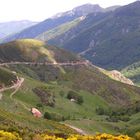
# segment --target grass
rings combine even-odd
[[[83,120],[71,121],[67,121],[65,122],[71,125],[73,125],[77,127],[82,129],[83,130],[88,134],[105,133],[107,133],[116,134],[116,130],[114,130],[113,125],[108,123],[109,122],[104,122],[106,121],[102,122],[94,120],[84,119]]]
[[[0,68],[0,85],[3,84],[6,86],[8,86],[12,84],[11,80],[12,81],[15,81],[16,80],[16,76],[10,71],[1,67]]]
[[[137,62],[133,64],[126,67],[127,68],[122,69],[122,73],[127,77],[131,79],[139,86],[140,84],[140,62]]]
[[[19,66],[12,66],[11,69],[14,70],[18,70],[19,77],[24,77],[25,81],[19,91],[13,96],[17,103],[18,108],[15,108],[15,103],[9,99],[9,95],[11,91],[7,91],[3,96],[3,100],[1,103],[1,107],[12,113],[15,109],[17,116],[15,119],[16,121],[24,123],[24,126],[31,126],[31,128],[36,127],[36,128],[40,127],[40,129],[45,129],[44,124],[34,124],[34,121],[30,123],[25,123],[27,122],[22,120],[32,117],[31,113],[24,109],[24,108],[20,103],[19,105],[18,100],[30,108],[32,107],[36,107],[37,104],[41,104],[44,106],[38,109],[44,114],[46,112],[54,113],[65,118],[67,120],[62,123],[70,123],[71,125],[79,127],[89,133],[102,132],[113,133],[115,134],[121,132],[126,133],[125,126],[128,125],[127,132],[132,126],[128,123],[120,122],[116,123],[106,121],[106,116],[98,116],[96,113],[96,108],[101,107],[107,110],[111,107],[119,107],[116,102],[112,103],[118,95],[127,103],[131,100],[132,102],[139,98],[138,88],[132,86],[126,85],[111,79],[104,75],[95,68],[89,68],[81,66],[82,67],[74,67],[73,69],[69,67],[64,67],[66,74],[61,73],[61,72],[58,68],[46,67],[34,67],[32,66],[27,68],[28,71],[26,71],[26,66],[20,66],[24,68],[24,73],[22,72],[23,68],[19,68]],[[47,93],[51,93],[55,98],[55,107],[46,106],[41,102],[41,98],[34,93],[33,88],[44,87]],[[77,92],[81,96],[82,96],[84,101],[82,105],[78,105],[78,104],[67,99],[67,95],[70,90]],[[41,75],[37,72],[39,72],[46,77],[51,77],[47,81],[39,79]],[[122,92],[122,94],[126,94],[126,96],[130,98],[126,99],[118,92]],[[56,75],[58,79],[52,78],[51,76]],[[110,88],[110,91],[105,89]],[[121,103],[118,98],[116,99]],[[10,105],[9,109],[6,108]],[[113,93],[115,92],[115,98]],[[133,116],[131,120],[133,122]],[[31,77],[27,77],[31,75]],[[45,71],[45,73],[42,72]]]
[[[80,18],[76,19],[70,22],[65,23],[59,26],[47,31],[47,32],[42,33],[35,38],[37,39],[41,39],[39,40],[47,41],[56,37],[64,33],[69,30],[73,27],[77,25],[80,21]]]
[[[127,108],[129,104],[139,100],[140,94],[140,89],[131,85],[127,85],[115,80],[113,80],[93,66],[66,66],[58,67],[54,66],[36,65],[31,65],[27,67],[26,65],[11,65],[8,67],[4,67],[5,71],[16,71],[19,77],[24,77],[25,80],[22,86],[19,90],[13,97],[15,99],[10,99],[9,97],[12,91],[13,90],[7,91],[3,94],[2,100],[0,102],[0,108],[4,110],[14,122],[21,124],[21,126],[26,127],[26,126],[34,130],[43,130],[48,129],[52,131],[56,130],[60,131],[64,131],[65,128],[60,124],[56,122],[43,119],[38,119],[34,118],[30,112],[23,106],[27,106],[28,108],[37,107],[37,104],[42,104],[42,107],[39,107],[39,110],[43,113],[48,112],[58,117],[59,116],[59,121],[65,120],[67,124],[67,121],[91,133],[95,133],[95,131],[103,132],[118,133],[121,129],[123,134],[126,132],[125,125],[128,125],[127,131],[132,126],[128,123],[120,122],[116,123],[110,122],[106,120],[106,116],[101,116],[97,115],[96,110],[99,106],[100,107],[108,111],[111,108],[115,109],[124,107]],[[18,45],[14,42],[10,43],[10,45],[4,47],[9,47],[8,51],[13,48],[16,49],[21,47],[31,49],[33,52],[33,48],[35,48],[36,53],[40,53],[40,47],[42,56],[38,56],[44,58],[45,55],[50,61],[54,60],[55,61],[62,62],[83,60],[71,53],[69,53],[64,50],[49,46],[34,46],[34,40],[22,40]],[[46,93],[49,95],[53,96],[54,102],[54,106],[46,105],[42,102],[40,95],[37,95],[34,91],[35,88],[42,88],[46,90],[42,95]],[[80,105],[67,99],[67,95],[69,91],[73,91],[77,93],[83,98],[83,103]],[[12,58],[10,61],[18,60],[22,61],[22,59],[17,59],[23,54],[22,51],[15,57],[12,56]],[[47,49],[48,52],[49,50],[49,54],[43,51]],[[71,132],[71,130],[67,128],[67,132]],[[27,51],[28,56],[31,53]],[[12,45],[17,45],[16,48]],[[13,53],[16,51],[12,49]],[[62,68],[65,72],[63,74]],[[132,118],[131,121],[135,119]],[[21,42],[23,41],[23,45]],[[46,96],[43,97],[46,98]]]
[[[56,122],[51,121],[43,119],[44,118],[38,119],[32,116],[31,112],[28,111],[24,109],[24,108],[20,103],[19,105],[19,101],[23,103],[29,107],[36,107],[36,104],[41,101],[39,99],[31,90],[33,88],[32,85],[35,85],[33,86],[39,85],[38,83],[40,82],[36,82],[31,80],[27,80],[26,83],[31,86],[27,86],[23,85],[23,87],[13,96],[14,100],[11,100],[9,97],[12,90],[6,91],[7,92],[3,93],[3,97],[1,101],[0,102],[0,111],[1,109],[3,113],[1,113],[0,117],[4,118],[1,120],[6,123],[6,120],[18,123],[19,125],[20,126],[24,128],[24,127],[28,127],[30,129],[34,131],[37,130],[42,131],[46,129],[50,130],[51,131],[61,131],[66,132],[64,131],[65,129],[67,130],[66,133],[75,132],[70,129]],[[44,84],[39,83],[42,85]],[[26,92],[27,91],[28,89],[28,92]],[[25,91],[26,93],[25,95]],[[11,127],[10,125],[9,127]]]
[[[48,50],[44,42],[38,41],[39,40],[27,39],[21,39],[23,40],[19,40],[15,41],[0,45],[0,49],[1,59],[2,59],[1,61],[9,62],[10,61],[28,61],[30,62],[35,61],[39,61],[43,62],[46,61],[53,62],[56,60],[53,57],[52,53]],[[45,60],[46,59],[48,60]]]

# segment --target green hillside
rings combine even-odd
[[[0,109],[3,113],[0,115],[0,119],[3,123],[0,124],[0,127],[6,130],[10,131],[11,129],[20,132],[21,136],[25,132],[30,132],[31,134],[35,132],[39,132],[40,133],[46,131],[52,133],[76,133],[68,127],[62,124],[70,124],[77,127],[82,129],[88,133],[103,132],[111,133],[115,134],[122,133],[134,134],[140,127],[139,125],[136,127],[132,127],[131,123],[137,121],[138,121],[137,113],[139,113],[140,93],[140,89],[137,87],[118,82],[118,81],[111,79],[100,70],[89,63],[85,65],[78,64],[76,65],[66,65],[62,66],[56,65],[40,65],[39,60],[40,59],[36,59],[36,65],[16,64],[11,64],[3,67],[4,71],[15,71],[17,76],[24,79],[22,84],[13,95],[14,89],[11,89],[4,92],[0,101]],[[18,61],[18,58],[23,55],[25,60],[19,59],[19,61],[28,61],[31,50],[35,50],[38,54],[38,58],[42,57],[46,57],[56,62],[68,62],[66,60],[78,62],[84,60],[62,49],[58,49],[55,47],[49,47],[40,42],[33,40],[18,40],[18,41],[7,43],[11,45],[10,46],[6,44],[0,45],[0,49],[8,53],[9,47],[11,52],[14,50],[20,50],[20,55],[18,55],[11,57],[9,52],[8,58],[0,51],[0,55],[3,61],[13,62],[14,60]],[[39,109],[43,115],[47,119],[41,118],[35,118],[29,110],[34,107]],[[39,50],[44,50],[50,52],[54,55],[48,55],[48,53],[43,53]],[[24,47],[24,51],[21,51],[23,47]]]
[[[42,33],[36,37],[36,39],[43,40],[43,41],[47,41],[56,37],[64,33],[72,28],[78,24],[81,20],[81,18],[77,18],[79,19],[76,19],[70,22],[65,23],[50,30],[46,32]]]
[[[140,83],[140,62],[138,62],[133,64],[129,66],[128,66],[122,70],[122,73],[127,77],[131,79],[137,84],[139,85]]]
[[[1,67],[0,68],[0,85],[3,86],[10,86],[12,83],[12,81],[16,81],[17,77],[16,79],[16,75],[15,75],[10,71]]]
[[[28,61],[31,62],[39,61],[37,62],[52,62],[61,60],[62,61],[66,61],[65,57],[66,55],[68,60],[76,59],[76,58],[72,53],[71,55],[64,50],[60,49],[58,49],[55,47],[47,45],[43,42],[37,40],[29,39],[21,39],[23,40],[19,40],[0,45],[0,61],[3,62],[9,62],[13,61],[24,62]],[[62,57],[56,56],[58,55],[56,54],[61,55],[60,53],[63,53]],[[54,55],[53,50],[57,52]]]

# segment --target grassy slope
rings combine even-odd
[[[35,73],[32,78],[25,77],[25,81],[23,87],[19,91],[14,97],[16,100],[20,101],[25,104],[29,107],[35,107],[37,103],[41,103],[40,98],[32,91],[36,87],[45,87],[47,92],[51,93],[51,94],[55,95],[55,108],[44,105],[39,109],[43,112],[48,111],[52,113],[56,113],[69,119],[65,122],[81,128],[85,130],[89,133],[93,133],[97,131],[100,132],[117,133],[120,129],[124,129],[126,124],[130,127],[129,123],[120,122],[112,123],[105,120],[106,116],[98,116],[95,111],[97,107],[101,107],[107,109],[111,106],[117,107],[122,104],[121,98],[123,99],[123,103],[127,104],[131,101],[133,102],[139,98],[138,89],[115,81],[110,79],[106,76],[102,75],[102,73],[98,72],[96,68],[89,69],[84,67],[74,67],[72,72],[72,68],[65,67],[66,74],[59,73],[57,76],[57,80],[53,76],[49,79],[47,79],[46,83],[42,83],[33,79],[34,76],[40,78],[40,76],[37,72],[36,67],[28,67],[28,69],[31,69],[30,73]],[[83,97],[84,101],[83,105],[79,105],[70,101],[66,97],[69,90],[73,90],[78,93]],[[21,112],[26,115],[32,115],[26,111],[19,103],[19,106],[16,110],[13,104],[9,110],[15,110],[16,113]],[[51,67],[49,72],[46,67],[44,70],[48,71],[45,76],[42,71],[41,72],[44,76],[44,77],[48,77],[48,74],[51,75],[50,70],[54,74],[55,70]],[[18,65],[18,67],[18,72],[22,72],[22,68],[21,70]],[[2,105],[6,110],[7,107],[2,103]],[[107,88],[111,88],[113,85],[113,89],[107,90]],[[12,69],[16,70],[14,65]],[[126,95],[127,99],[122,97]],[[121,89],[125,89],[122,93]],[[27,67],[21,66],[25,69]],[[39,79],[44,81],[46,79]],[[38,70],[44,69],[43,67]],[[29,75],[25,72],[24,74]],[[120,87],[118,90],[118,86]],[[121,94],[117,93],[121,92]],[[76,79],[75,76],[73,76],[76,75]],[[124,132],[124,130],[121,131]],[[60,73],[59,69],[58,70]],[[31,125],[33,124],[28,124]]]
[[[50,30],[46,32],[42,33],[36,37],[36,39],[43,40],[43,41],[47,41],[56,37],[59,35],[60,35],[69,30],[75,26],[80,22],[80,18],[76,19],[70,22],[65,23],[61,25]]]
[[[140,62],[138,62],[133,64],[129,66],[128,66],[122,70],[122,73],[127,77],[131,79],[138,85],[140,85]]]
[[[29,39],[24,39],[26,40],[22,39],[24,40],[19,40],[11,42],[6,44],[2,44],[0,47],[0,53],[1,61],[34,61],[38,60],[39,61],[43,61],[44,58],[47,54],[48,60],[49,62],[52,59],[50,54],[48,50],[44,48],[45,44],[43,42],[35,40]]]
[[[61,49],[59,49],[55,47],[47,45],[44,42],[32,39],[21,39],[23,40],[19,40],[0,45],[0,54],[1,62],[22,61],[27,61],[31,62],[38,61],[42,62],[47,61],[51,62],[58,61],[63,61],[74,60],[78,58],[73,54]]]
[[[0,103],[1,108],[2,108],[8,112],[15,113],[12,119],[17,122],[24,126],[28,126],[32,128],[36,128],[45,129],[45,128],[52,129],[60,129],[58,124],[52,127],[53,123],[48,123],[51,121],[44,121],[43,119],[41,124],[39,119],[35,124],[36,119],[34,120],[30,112],[27,111],[23,105],[23,104],[30,108],[35,106],[39,103],[43,104],[43,108],[39,108],[43,113],[47,111],[58,114],[60,116],[64,117],[74,125],[78,122],[81,124],[84,129],[90,132],[95,132],[95,130],[101,132],[106,129],[106,131],[111,132],[118,132],[118,130],[123,129],[124,125],[120,122],[116,123],[110,123],[105,120],[106,116],[98,116],[95,111],[97,107],[101,107],[108,110],[111,106],[115,108],[124,106],[125,108],[130,103],[135,101],[139,99],[140,95],[140,89],[129,85],[126,85],[111,79],[98,70],[96,67],[88,66],[64,66],[65,73],[62,73],[59,67],[47,66],[28,66],[21,65],[16,66],[11,66],[6,68],[16,71],[20,76],[25,78],[25,82],[18,92],[14,96],[12,101],[9,97],[12,91],[6,91],[3,95],[2,99]],[[44,87],[46,92],[52,94],[55,98],[55,106],[53,107],[47,106],[41,102],[41,98],[34,93],[33,88]],[[66,57],[68,53],[60,49],[58,50],[54,47],[48,49],[48,51],[51,52],[51,60],[60,61],[66,61],[70,59],[76,60],[80,59],[70,54]],[[71,89],[83,97],[84,103],[80,105],[70,101],[66,98],[68,93]],[[34,47],[30,40],[22,41],[23,45],[17,45],[20,47],[24,46],[31,48],[25,43],[29,42]],[[89,118],[92,122],[96,121],[96,126],[92,125],[88,128],[88,124]],[[37,52],[40,51],[42,45],[37,47]],[[104,126],[103,129],[100,129],[99,125]],[[31,122],[27,122],[28,118],[32,120]],[[12,45],[13,49],[15,47]],[[14,61],[14,58],[11,60]]]
[[[70,120],[74,120],[72,124],[72,125],[76,125],[76,121],[77,122],[83,121],[81,122],[82,127],[80,128],[86,129],[86,126],[84,126],[84,121],[81,120],[84,118],[85,120],[85,118],[89,119],[96,118],[97,116],[95,112],[96,107],[99,106],[106,108],[108,107],[108,105],[102,98],[97,95],[93,95],[87,92],[83,91],[79,92],[79,94],[83,96],[84,100],[84,104],[82,105],[78,105],[75,103],[71,102],[66,98],[67,94],[67,92],[71,89],[68,87],[55,84],[57,83],[44,84],[36,81],[32,79],[26,77],[26,79],[23,86],[17,93],[14,97],[14,98],[16,102],[15,102],[9,98],[11,91],[5,92],[3,95],[3,99],[0,103],[1,108],[6,110],[8,112],[14,113],[15,114],[10,114],[8,113],[9,115],[8,119],[13,120],[18,123],[23,127],[30,127],[28,128],[35,130],[32,128],[44,130],[45,129],[55,129],[55,126],[52,126],[52,122],[43,120],[38,120],[32,117],[31,113],[24,109],[24,107],[20,105],[18,101],[22,102],[23,103],[29,107],[35,107],[37,103],[41,103],[40,99],[33,93],[32,89],[39,86],[44,86],[46,87],[54,93],[56,100],[56,106],[55,108],[44,106],[42,112],[48,111],[69,117]],[[90,131],[90,129],[94,129],[93,130],[92,132],[94,132],[95,128],[94,127],[96,126],[90,126],[91,128],[87,130]],[[61,98],[60,92],[64,92],[63,98],[62,96]],[[59,127],[57,123],[56,122],[56,127],[58,126]],[[97,122],[98,126],[100,122]],[[101,131],[98,128],[97,131]],[[31,120],[29,121],[26,120]]]
[[[11,80],[12,81],[15,81],[16,80],[16,76],[10,71],[1,67],[0,68],[0,85],[3,84],[6,86],[8,86],[12,84]]]
[[[13,99],[9,98],[9,97],[13,90],[5,91],[3,94],[2,100],[0,102],[0,109],[2,113],[1,112],[0,117],[1,123],[0,128],[4,129],[8,129],[8,130],[20,127],[23,129],[25,128],[29,128],[32,132],[35,131],[45,131],[45,130],[57,132],[68,133],[75,133],[72,130],[56,122],[51,121],[43,119],[38,119],[32,116],[31,112],[30,112],[24,108],[23,104],[30,108],[32,107],[36,107],[36,103],[40,103],[40,99],[33,93],[32,88],[33,88],[40,85],[42,86],[46,85],[45,84],[27,77],[25,77],[26,79],[23,85],[19,91],[14,95]],[[8,126],[7,124],[8,122]]]

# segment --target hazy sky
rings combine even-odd
[[[98,4],[103,7],[106,7],[114,5],[124,5],[136,1],[134,0],[0,0],[0,22],[18,20],[22,20],[26,19],[36,21],[40,21],[45,19],[59,12],[61,12],[69,10],[75,7],[76,6],[87,3]]]

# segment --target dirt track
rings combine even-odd
[[[83,130],[69,124],[64,124],[67,126],[73,129],[77,132],[82,135],[86,135],[87,133],[83,131]]]
[[[42,63],[44,62],[14,62],[0,63],[0,66],[13,65],[56,65],[63,66],[67,66],[71,65],[69,66],[78,65],[86,65],[90,63],[87,61],[77,61],[75,62],[60,62],[62,63],[58,62],[52,63],[46,62]]]

